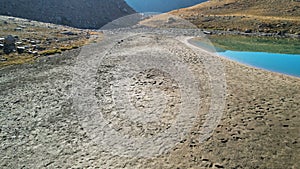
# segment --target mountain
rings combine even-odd
[[[57,24],[66,25],[79,28],[99,28],[111,21],[123,16],[134,13],[136,12],[130,7],[122,0],[49,0],[1,0],[0,5],[0,14],[5,15],[18,17],[45,22],[48,22]]]
[[[177,9],[195,5],[205,1],[208,1],[206,0],[125,0],[133,9],[139,12],[166,12]]]
[[[189,20],[196,25],[201,28],[209,29],[226,30],[251,31],[266,32],[286,32],[291,33],[300,34],[300,0],[210,0],[210,1],[202,3],[198,5],[188,8],[172,11],[171,14],[177,15]]]

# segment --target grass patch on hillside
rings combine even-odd
[[[224,50],[243,51],[265,52],[275,53],[294,54],[300,54],[300,43],[299,39],[283,38],[261,37],[253,37],[241,36],[227,35],[221,36],[215,35],[209,37],[213,45],[217,48],[226,49]]]
[[[7,55],[4,57],[2,57],[8,60],[4,62],[0,62],[0,68],[7,66],[21,64],[33,62],[35,59],[35,57],[33,55],[25,54],[21,56],[15,53],[9,55]]]
[[[45,50],[38,53],[43,56],[47,56],[57,54],[59,53],[59,55],[62,51],[59,49],[52,49],[48,50]]]

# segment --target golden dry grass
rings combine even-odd
[[[265,32],[275,32],[282,31],[295,34],[300,33],[300,3],[292,0],[222,0],[212,0],[207,2],[191,7],[170,12],[170,13],[184,18],[189,20],[193,23],[202,28],[216,29],[221,30],[227,30],[229,29],[243,31],[249,29],[256,31]]]

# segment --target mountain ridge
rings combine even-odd
[[[43,0],[16,0],[12,1],[8,0],[2,0],[0,3],[0,15],[5,15],[24,18],[44,22],[48,22],[56,24],[65,25],[78,28],[85,28],[96,29],[100,28],[107,23],[120,17],[131,14],[136,12],[130,7],[122,0],[66,0],[62,1],[58,0],[53,0],[49,1]]]

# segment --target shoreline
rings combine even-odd
[[[190,38],[185,39],[184,43],[189,46],[190,45],[191,45],[205,52],[215,56],[221,58],[221,60],[225,60],[231,62],[233,62],[239,65],[244,66],[248,68],[251,68],[263,71],[270,73],[271,73],[281,76],[286,76],[290,78],[294,78],[300,80],[300,77],[295,76],[291,75],[278,72],[276,72],[259,67],[257,67],[247,64],[236,61],[228,58],[219,54],[217,53],[219,52],[213,53],[211,52],[206,50],[203,48],[201,48],[201,47],[189,42],[189,40],[193,39],[193,37],[188,37]]]
[[[291,34],[282,32],[274,33],[256,32],[251,32],[233,31],[223,31],[219,30],[201,29],[201,28],[199,29],[203,30],[204,34],[213,35],[221,35],[219,36],[226,35],[232,35],[243,36],[260,37],[265,37],[282,38],[287,38],[300,39],[300,35],[295,34]]]

